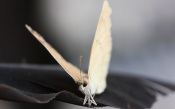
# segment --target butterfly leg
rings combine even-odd
[[[85,105],[88,99],[87,95],[85,95],[83,105]]]
[[[90,95],[91,101],[91,103],[95,104],[93,105],[97,105],[97,104],[94,99],[95,93],[94,95]]]

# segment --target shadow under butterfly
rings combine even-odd
[[[99,80],[91,73],[89,73],[93,75],[89,77],[93,80],[97,80],[103,85],[98,88],[97,92],[100,95],[96,95],[94,99],[96,100],[97,105],[90,105],[92,104],[96,104],[92,102],[93,99],[89,99],[90,103],[83,105],[84,96],[78,89],[79,86],[75,82],[82,84],[81,77],[79,73],[79,70],[73,67],[74,68],[70,70],[75,70],[75,72],[71,73],[66,69],[64,64],[68,65],[64,62],[60,64],[64,69],[57,66],[50,66],[46,65],[44,66],[30,65],[4,64],[0,64],[0,98],[2,99],[22,102],[33,103],[47,103],[53,100],[58,100],[78,105],[95,107],[96,106],[108,106],[124,108],[129,109],[141,109],[150,108],[156,100],[156,94],[166,95],[170,92],[175,90],[175,85],[168,83],[158,81],[147,78],[141,77],[136,77],[128,75],[122,75],[122,72],[116,72],[109,71],[110,73],[107,78],[107,84],[105,87],[106,81],[107,72],[109,61],[105,66],[101,66],[97,67],[95,71],[100,71],[96,73],[99,74],[104,71],[105,75],[101,81]],[[95,38],[99,38],[98,36],[103,33],[103,29],[107,29],[106,36],[109,40],[105,40],[110,42],[110,11],[108,5],[104,5],[108,3],[105,1],[100,19],[103,18],[102,22],[107,22],[107,28],[101,28],[100,24],[104,24],[99,21],[99,24],[97,28],[97,32]],[[39,41],[44,45],[51,47],[42,37],[37,37],[39,34],[33,30],[28,26],[27,27],[36,38],[39,38]],[[87,78],[83,79],[85,84],[89,84],[89,79],[85,73],[82,73],[82,76]],[[109,53],[112,45],[107,42],[109,47],[105,53]],[[93,55],[91,53],[91,57],[90,61],[95,62]],[[94,88],[92,94],[96,93],[96,88]],[[107,58],[108,62],[110,59],[110,54]],[[102,43],[99,39],[97,43]],[[99,57],[99,52],[94,52],[97,53]],[[65,60],[62,57],[58,59],[61,59]],[[92,83],[97,84],[96,81]],[[90,66],[94,66],[91,63]],[[105,67],[105,69],[101,70]],[[66,74],[64,70],[67,72]]]

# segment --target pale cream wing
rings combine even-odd
[[[83,80],[87,82],[87,74],[86,74],[83,72],[82,71],[80,76],[80,70],[75,66],[65,60],[49,43],[47,43],[43,37],[29,26],[27,24],[26,27],[33,35],[49,52],[54,58],[63,68],[74,80],[76,82],[80,83],[82,79],[83,76]]]
[[[103,6],[100,18],[98,24],[95,36],[92,47],[91,52],[89,66],[88,72],[89,78],[90,91],[91,90],[93,94],[94,92],[98,94],[102,93],[105,90],[106,86],[106,78],[108,73],[108,69],[110,61],[111,55],[112,45],[111,30],[110,32],[111,26],[111,21],[110,16],[112,11],[107,0],[105,0],[103,4]]]

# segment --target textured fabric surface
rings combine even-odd
[[[54,66],[42,65],[43,66],[35,65],[27,65],[21,64],[17,65],[13,64],[0,64],[0,98],[6,100],[22,102],[33,103],[47,103],[52,101],[50,100],[57,100],[69,103],[78,105],[82,105],[84,96],[79,90],[78,92],[78,87],[72,79],[63,69],[58,66],[52,65]],[[142,77],[137,77],[126,75],[120,75],[123,73],[119,72],[118,74],[110,73],[107,80],[107,84],[108,86],[104,93],[100,95],[96,95],[95,98],[99,106],[106,106],[118,107],[128,109],[143,109],[151,107],[156,100],[156,95],[158,94],[165,95],[169,93],[174,90],[175,90],[175,86],[170,83],[160,82],[161,81],[152,80]]]

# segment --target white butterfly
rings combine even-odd
[[[105,89],[107,85],[106,84],[106,79],[111,56],[112,46],[112,41],[110,29],[111,29],[111,22],[110,17],[111,13],[111,9],[107,0],[105,0],[103,4],[103,6],[101,14],[96,32],[91,51],[90,60],[89,65],[88,74],[82,71],[80,75],[80,70],[75,66],[65,60],[50,44],[46,42],[44,38],[38,33],[31,28],[30,26],[26,25],[26,27],[35,37],[49,52],[54,58],[63,68],[74,80],[76,83],[80,85],[79,88],[79,89],[85,96],[84,100],[83,105],[87,102],[90,107],[91,105],[92,104],[97,105],[94,99],[94,95],[97,94],[101,94]],[[85,88],[84,86],[85,84]]]

